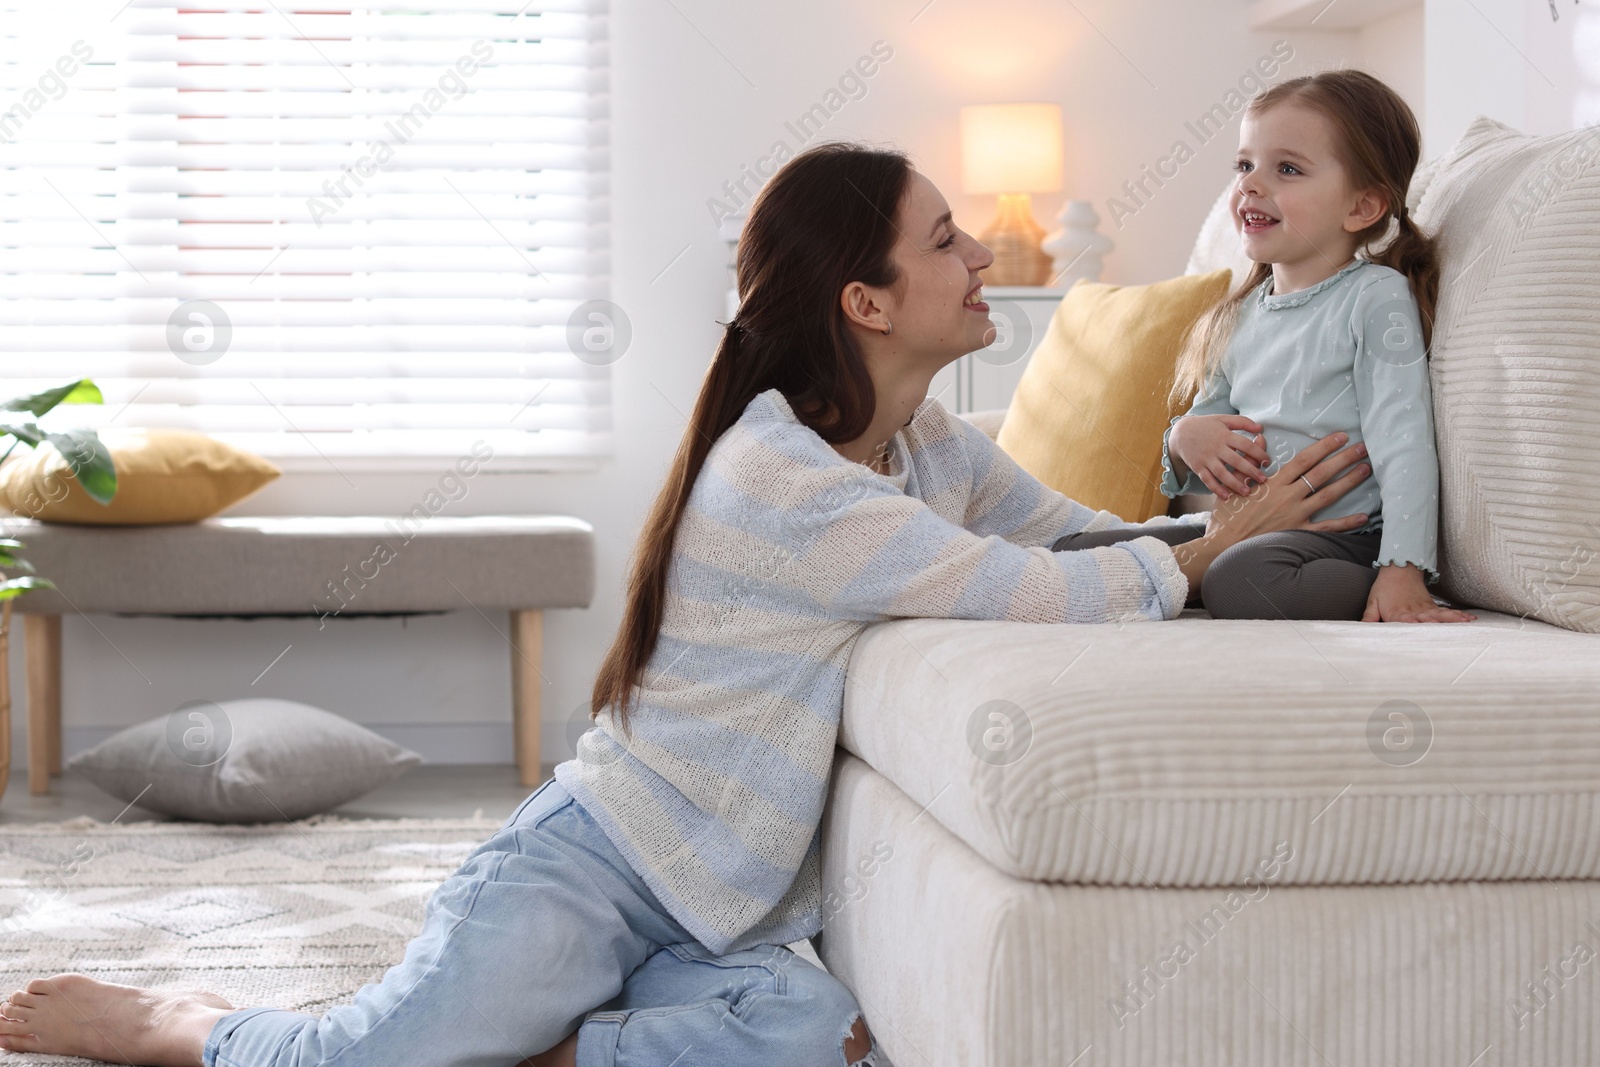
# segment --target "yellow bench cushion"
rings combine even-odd
[[[51,522],[97,525],[149,525],[196,522],[214,515],[280,476],[281,471],[271,462],[200,433],[171,429],[103,430],[100,436],[111,455],[118,479],[117,492],[108,506],[93,501],[73,477],[66,459],[48,442],[29,452],[19,450],[0,470],[0,506],[14,514]]]

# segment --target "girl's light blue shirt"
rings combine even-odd
[[[1359,530],[1383,532],[1377,565],[1413,563],[1435,580],[1439,481],[1426,353],[1417,306],[1405,276],[1389,268],[1360,259],[1318,284],[1290,294],[1273,296],[1271,276],[1242,300],[1234,332],[1219,367],[1200,392],[1187,415],[1242,414],[1262,425],[1272,472],[1313,441],[1342,430],[1352,446],[1365,440],[1374,475],[1314,516],[1316,522],[1364,512],[1370,519]],[[1209,492],[1193,472],[1179,485],[1163,438],[1163,492],[1168,496]]]

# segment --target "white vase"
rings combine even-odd
[[[1114,241],[1096,231],[1100,218],[1088,201],[1072,200],[1065,203],[1057,219],[1063,228],[1048,236],[1041,247],[1053,257],[1052,287],[1068,288],[1079,278],[1097,282],[1103,265],[1103,257],[1114,248]]]

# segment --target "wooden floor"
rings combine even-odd
[[[516,768],[510,765],[428,765],[420,765],[399,779],[334,810],[338,814],[354,818],[445,817],[469,817],[481,810],[482,816],[504,821],[533,790],[518,784]],[[13,769],[0,808],[0,823],[55,821],[87,816],[103,822],[119,818],[120,823],[160,818],[106,794],[87,781],[69,772],[52,780],[52,794],[34,797],[28,793],[26,770]],[[544,766],[542,778],[549,779],[551,766]]]

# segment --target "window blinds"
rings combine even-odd
[[[358,9],[325,0],[134,0],[123,9],[55,0],[0,1],[0,377],[12,395],[87,375],[103,387],[104,408],[58,408],[60,424],[196,428],[294,467],[381,465],[459,455],[480,439],[523,468],[572,469],[611,453],[610,364],[621,353],[608,286],[607,36],[604,0],[372,0]]]

